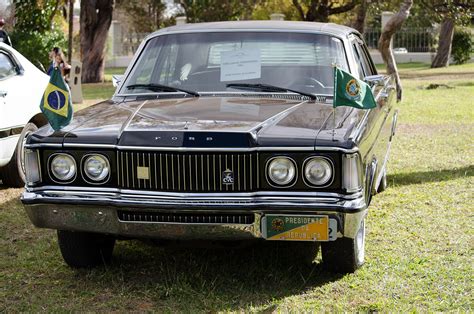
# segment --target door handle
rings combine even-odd
[[[5,97],[7,95],[7,91],[0,91],[0,97]]]

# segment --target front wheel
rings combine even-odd
[[[110,262],[115,242],[115,238],[105,235],[82,232],[78,232],[58,230],[58,242],[61,253],[65,262],[70,266],[74,268],[78,268],[91,267],[103,264],[106,264]]]
[[[343,237],[333,242],[325,242],[321,243],[321,247],[323,263],[328,270],[339,273],[353,273],[364,264],[365,256],[365,218],[361,223],[355,239]]]

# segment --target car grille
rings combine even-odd
[[[221,192],[230,191],[241,192],[254,191],[260,187],[259,163],[259,157],[257,152],[243,153],[212,153],[208,154],[202,153],[142,152],[119,151],[117,155],[118,165],[118,183],[121,188],[157,191],[184,192],[190,193],[199,192]],[[228,178],[233,178],[233,183],[229,182]]]
[[[126,211],[118,211],[118,217],[120,221],[127,222],[145,222],[168,223],[206,224],[252,224],[254,221],[254,214],[199,214],[177,213],[161,213]]]

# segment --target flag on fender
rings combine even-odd
[[[69,124],[73,115],[73,111],[69,88],[66,84],[59,69],[56,66],[52,71],[49,83],[47,86],[43,96],[41,100],[40,107],[41,110],[48,120],[52,128],[57,131]]]
[[[377,105],[372,92],[368,84],[354,77],[350,74],[334,66],[334,88],[333,107],[348,106],[360,109],[371,109],[376,107]]]

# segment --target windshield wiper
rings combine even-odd
[[[160,84],[153,84],[149,83],[151,84],[134,84],[126,86],[127,89],[139,89],[137,88],[145,89],[153,91],[172,92],[178,92],[176,91],[182,92],[197,97],[201,96],[197,92],[179,88]]]
[[[291,92],[306,96],[313,100],[316,100],[316,96],[312,94],[287,88],[272,85],[268,84],[264,84],[258,83],[254,84],[248,83],[230,83],[225,85],[227,87],[241,89],[258,89],[262,91],[273,92]]]

